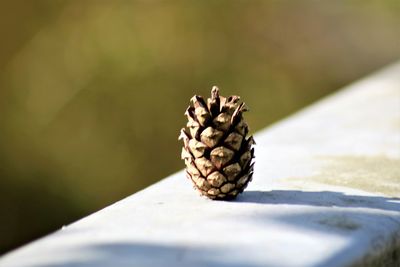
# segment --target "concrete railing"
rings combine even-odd
[[[400,139],[400,64],[396,64],[348,87],[331,96],[256,134],[256,161],[254,177],[247,190],[234,201],[212,201],[198,196],[192,189],[183,172],[179,172],[148,188],[41,239],[5,255],[0,260],[0,267],[37,266],[143,266],[322,266],[400,266],[400,198]]]

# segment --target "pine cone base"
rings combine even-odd
[[[179,138],[183,140],[183,145],[181,157],[184,161],[186,166],[186,175],[193,183],[195,189],[205,196],[211,199],[222,200],[234,199],[238,194],[242,193],[248,184],[252,179],[254,164],[254,140],[252,136],[246,137],[249,131],[248,126],[244,120],[243,113],[248,110],[245,104],[240,102],[239,96],[231,96],[227,98],[219,95],[219,90],[215,85],[211,91],[211,98],[207,98],[207,102],[200,96],[195,95],[185,113],[188,119],[187,128],[182,128]]]

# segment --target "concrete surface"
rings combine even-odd
[[[257,143],[255,172],[253,181],[245,192],[235,201],[213,201],[200,197],[191,187],[183,172],[179,172],[144,190],[68,226],[57,232],[5,255],[0,260],[0,267],[45,266],[68,267],[77,266],[233,266],[283,266],[400,266],[400,64],[396,64],[345,89],[258,133],[255,137]]]

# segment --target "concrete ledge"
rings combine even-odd
[[[212,201],[198,196],[192,189],[183,172],[179,172],[144,190],[68,226],[57,232],[3,256],[0,260],[0,267],[37,266],[229,266],[400,266],[400,63],[391,66],[376,74],[352,85],[257,134],[255,175],[247,190],[235,201]]]

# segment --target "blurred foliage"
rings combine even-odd
[[[147,186],[184,166],[179,158],[180,146],[177,140],[178,130],[186,123],[183,113],[192,94],[208,95],[212,85],[219,85],[223,95],[240,94],[253,111],[246,116],[254,132],[348,83],[396,59],[400,52],[400,1],[138,1],[1,1],[0,6],[0,204],[1,213],[0,236],[0,253],[58,228]]]

